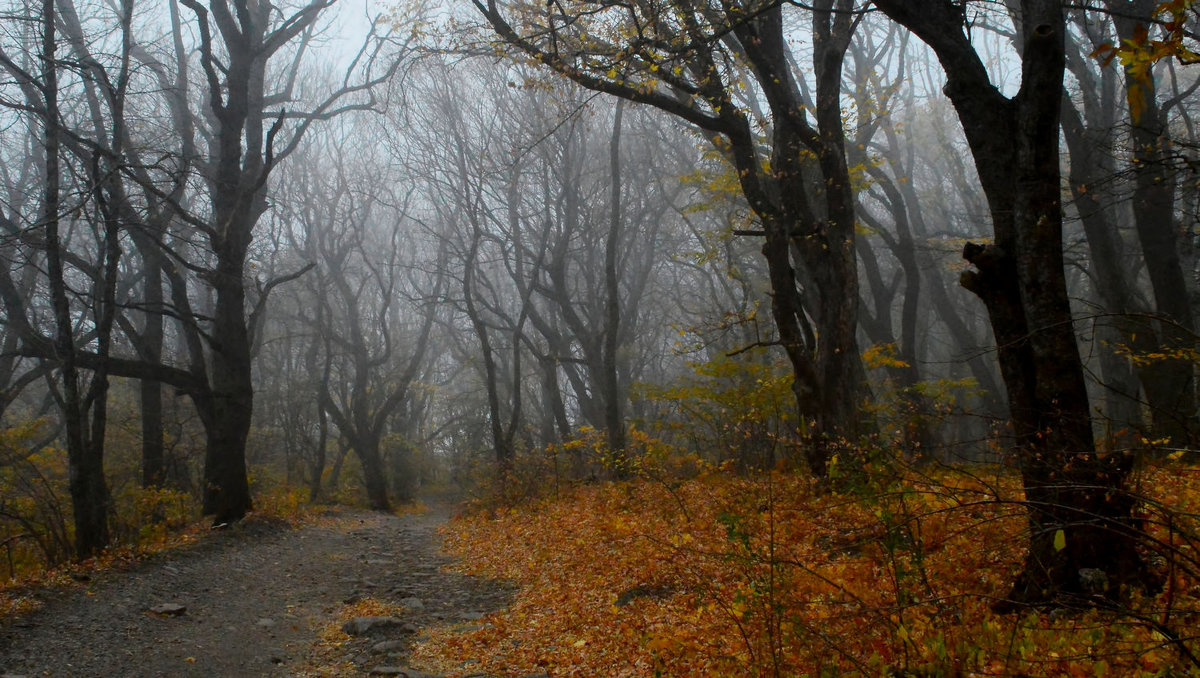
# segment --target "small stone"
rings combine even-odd
[[[407,643],[403,641],[393,640],[379,642],[372,646],[370,651],[374,654],[385,654],[391,652],[401,651],[405,649]]]
[[[360,617],[348,621],[342,626],[342,630],[346,633],[353,636],[364,635],[374,630],[384,628],[394,627],[403,625],[403,621],[394,617]]]
[[[155,614],[166,616],[179,616],[184,614],[187,608],[183,605],[174,603],[163,603],[149,608],[149,611]]]
[[[482,613],[475,611],[469,611],[461,613],[460,617],[465,620],[474,621],[482,619],[485,615]]]
[[[410,610],[415,611],[423,610],[425,606],[422,600],[416,597],[409,597],[399,600],[399,604]]]
[[[272,619],[268,618],[263,618],[256,621],[256,626],[263,628],[269,628],[275,626],[276,622]]]

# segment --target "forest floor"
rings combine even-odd
[[[29,591],[39,604],[36,610],[0,622],[0,676],[140,677],[163,676],[330,676],[394,675],[421,678],[439,675],[410,666],[409,651],[430,629],[474,625],[486,614],[508,605],[513,590],[501,583],[443,571],[438,528],[449,518],[450,507],[440,504],[425,512],[399,516],[360,512],[334,512],[298,529],[282,521],[253,518],[212,534],[195,545],[155,556],[125,570],[101,573],[73,587]]]

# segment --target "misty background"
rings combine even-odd
[[[666,457],[752,469],[804,466],[799,440],[808,425],[771,313],[772,289],[760,220],[741,189],[727,140],[659,109],[584,89],[508,49],[469,3],[51,0],[5,3],[0,28],[0,451],[0,523],[47,563],[99,548],[141,525],[118,517],[155,487],[160,505],[197,505],[221,521],[245,514],[253,496],[285,487],[309,499],[360,502],[384,510],[431,490],[479,491],[505,470],[505,491],[623,476],[643,458]],[[856,12],[837,91],[853,198],[854,374],[867,386],[847,389],[862,420],[853,433],[874,445],[940,463],[996,462],[1008,446],[1008,408],[987,310],[960,282],[964,246],[991,239],[989,207],[935,55],[900,26],[874,11]],[[1130,28],[1101,8],[1067,10],[1069,34],[1062,124],[1065,273],[1096,433],[1114,447],[1189,448],[1196,432],[1194,318],[1200,300],[1195,72],[1166,59],[1153,66],[1158,89],[1132,91],[1125,70],[1092,54]],[[1000,90],[1011,96],[1020,88],[1019,25],[1003,3],[969,3],[972,39]],[[848,301],[822,288],[820,268],[793,244],[801,332],[816,356],[826,333],[818,320]],[[818,110],[811,18],[797,8],[784,13],[791,71],[811,113]],[[732,99],[766,149],[777,125],[748,66],[728,59]],[[557,20],[553,2],[522,5],[535,35]],[[800,162],[820,219],[824,182],[811,153]],[[686,65],[667,60],[660,75],[685,79]],[[92,505],[91,531],[79,528],[80,506]],[[1136,14],[1154,4],[1110,2]],[[1129,101],[1146,108],[1132,124]]]

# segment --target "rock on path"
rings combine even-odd
[[[153,559],[129,571],[103,575],[85,589],[50,596],[43,608],[0,627],[0,675],[83,677],[288,676],[302,669],[306,652],[320,630],[332,623],[343,604],[369,595],[396,605],[407,598],[406,617],[395,624],[409,635],[419,626],[469,619],[506,605],[510,592],[497,584],[441,572],[436,527],[446,519],[443,510],[401,517],[362,513],[345,515],[324,525],[294,530],[278,524],[249,522],[205,539],[200,545]],[[353,659],[364,677],[382,663],[363,639],[365,650]],[[390,650],[386,663],[403,665],[408,642],[400,639]]]

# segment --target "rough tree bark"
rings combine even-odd
[[[966,33],[962,4],[947,1],[876,0],[875,5],[934,49],[947,75],[945,90],[959,114],[988,201],[995,238],[990,244],[968,243],[963,255],[975,268],[963,274],[961,283],[985,302],[998,345],[998,356],[1009,399],[1014,437],[1013,452],[1020,468],[1029,515],[1029,548],[1024,568],[1001,605],[1085,603],[1094,594],[1117,596],[1121,586],[1141,581],[1144,569],[1134,548],[1138,533],[1131,517],[1133,501],[1124,486],[1132,467],[1132,457],[1122,454],[1097,455],[1094,444],[1089,404],[1073,327],[1063,268],[1059,154],[1059,115],[1063,86],[1065,25],[1062,4],[1056,0],[1025,0],[1021,2],[1022,85],[1016,97],[1006,97],[996,89]]]

